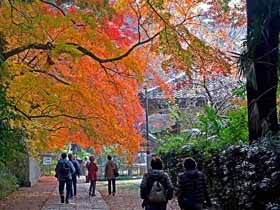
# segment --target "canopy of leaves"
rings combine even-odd
[[[46,150],[62,147],[65,143],[70,141],[85,146],[93,146],[96,151],[100,150],[102,146],[115,144],[128,151],[133,152],[138,150],[141,138],[133,125],[143,113],[137,96],[138,86],[142,81],[147,72],[157,72],[155,68],[148,64],[152,61],[157,60],[167,72],[169,69],[182,70],[189,73],[195,70],[204,75],[215,72],[230,73],[232,69],[231,60],[216,41],[228,41],[229,39],[223,31],[216,34],[214,26],[232,25],[232,14],[236,14],[233,26],[240,26],[245,23],[242,14],[243,3],[236,6],[230,6],[230,2],[226,1],[197,0],[193,1],[185,0],[162,0],[142,1],[126,0],[108,1],[104,0],[50,1],[41,0],[25,1],[17,0],[13,1],[3,0],[0,6],[0,31],[3,36],[0,41],[6,43],[5,49],[1,49],[1,76],[7,90],[7,96],[13,99],[11,106],[26,119],[15,122],[23,125],[31,132],[29,146],[33,150]],[[159,78],[158,82],[164,87]]]

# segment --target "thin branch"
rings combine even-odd
[[[66,14],[63,10],[63,9],[58,6],[54,3],[50,2],[51,1],[39,0],[42,2],[46,4],[48,4],[54,7],[59,10],[62,14],[64,16],[66,16]]]
[[[40,73],[45,74],[53,78],[59,82],[60,82],[66,85],[72,85],[70,83],[64,80],[53,74],[46,71],[40,70],[32,70],[29,72],[36,72]]]

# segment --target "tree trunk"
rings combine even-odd
[[[278,29],[275,28],[276,18],[272,16],[270,19],[265,15],[267,25],[264,25],[264,29],[261,29],[265,20],[261,20],[263,14],[266,14],[267,5],[263,5],[264,0],[247,0],[248,34],[247,40],[249,56],[252,59],[253,63],[247,75],[247,89],[248,111],[248,116],[249,138],[250,143],[264,135],[269,131],[274,132],[278,130],[278,126],[276,102],[277,84],[278,78],[277,74],[278,60]],[[272,0],[270,2],[277,2]]]

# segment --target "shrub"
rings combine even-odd
[[[280,153],[279,149],[280,139],[276,137],[266,137],[251,145],[244,144],[240,145],[233,145],[224,149],[212,150],[208,151],[207,158],[203,151],[199,151],[191,147],[186,147],[176,152],[173,151],[168,153],[161,154],[169,171],[173,177],[174,182],[178,171],[182,171],[182,166],[179,164],[182,158],[189,156],[194,157],[198,162],[198,166],[207,176],[211,194],[217,201],[222,209],[227,210],[252,210],[277,209],[277,206],[280,205]]]
[[[12,192],[14,192],[17,188],[17,178],[3,165],[5,164],[0,163],[0,198],[3,198]]]

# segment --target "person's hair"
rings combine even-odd
[[[189,157],[185,159],[184,162],[184,168],[187,170],[192,170],[196,169],[197,165],[196,161],[192,158],[190,157]]]
[[[66,153],[62,153],[61,156],[62,159],[66,159],[67,155]]]
[[[71,160],[73,159],[73,156],[70,152],[68,155],[68,159]]]
[[[83,158],[86,160],[87,160],[87,157]]]
[[[95,158],[93,157],[95,156],[90,156],[89,158],[91,162],[93,162]]]
[[[107,158],[109,160],[113,159],[112,158],[112,156],[108,155]]]
[[[151,164],[152,169],[162,170],[163,168],[163,163],[160,157],[156,156],[154,157],[152,157]]]

